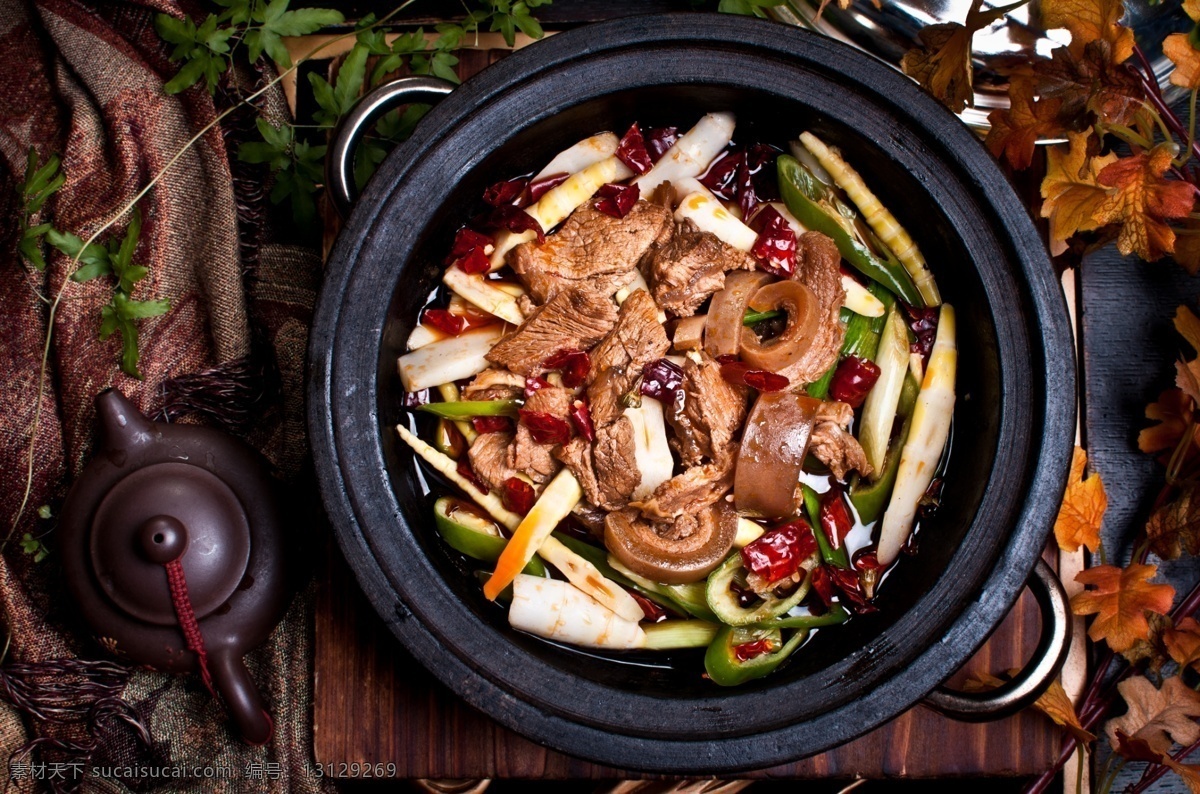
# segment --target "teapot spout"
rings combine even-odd
[[[108,388],[95,397],[96,418],[100,433],[100,448],[112,450],[127,448],[151,432],[151,423],[117,388]]]

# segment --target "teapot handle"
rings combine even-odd
[[[244,664],[241,656],[232,651],[224,651],[210,655],[210,668],[214,682],[242,736],[247,743],[256,746],[266,744],[273,736],[273,721],[265,709],[259,692]]]

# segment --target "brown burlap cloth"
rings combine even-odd
[[[319,791],[324,786],[311,772],[311,586],[303,587],[270,640],[246,659],[275,719],[276,734],[267,747],[251,748],[231,733],[223,709],[193,676],[169,676],[112,662],[95,666],[70,661],[107,658],[75,616],[55,554],[54,520],[38,519],[37,506],[58,508],[93,444],[93,398],[102,388],[118,386],[148,415],[225,426],[260,448],[299,500],[310,499],[303,411],[304,358],[308,324],[320,274],[316,251],[276,236],[264,195],[265,171],[236,162],[234,142],[259,113],[278,119],[285,112],[281,92],[271,91],[204,136],[139,204],[145,222],[135,261],[150,267],[134,298],[170,298],[171,312],[140,325],[142,382],[119,372],[120,340],[99,341],[99,309],[112,295],[107,278],[68,287],[53,329],[43,415],[37,429],[30,505],[0,556],[0,623],[9,644],[0,671],[0,777],[8,778],[5,791]],[[16,255],[17,192],[31,145],[43,156],[60,152],[67,182],[43,213],[58,227],[86,238],[151,179],[215,115],[270,78],[249,68],[211,97],[201,85],[172,98],[162,86],[177,71],[153,27],[154,12],[185,13],[173,0],[84,4],[70,0],[0,0],[0,518],[0,537],[7,535],[25,488],[26,463],[49,313],[41,295],[54,295],[64,280],[68,259],[55,252],[43,274],[22,263]],[[141,765],[160,770],[123,781],[91,776],[91,768]],[[50,556],[38,563],[17,542],[25,532],[44,534]],[[217,778],[167,777],[187,773]],[[125,218],[112,232],[124,234]],[[297,524],[297,536],[313,530]]]

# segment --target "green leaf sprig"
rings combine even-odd
[[[60,172],[60,157],[56,154],[52,155],[42,164],[35,148],[31,147],[28,154],[24,181],[18,188],[22,205],[22,210],[19,223],[20,237],[18,248],[24,259],[39,271],[44,270],[46,265],[44,254],[44,239],[52,224],[45,222],[31,225],[33,216],[41,211],[47,199],[61,188],[65,182],[65,174]]]
[[[169,300],[136,300],[131,296],[137,283],[146,277],[149,269],[132,261],[140,238],[142,222],[140,212],[134,210],[124,238],[110,240],[107,244],[92,243],[85,246],[84,241],[73,233],[60,231],[52,227],[46,233],[46,241],[67,256],[78,259],[80,265],[71,275],[71,281],[84,282],[105,276],[112,276],[116,282],[110,302],[101,307],[100,340],[106,340],[114,333],[120,334],[122,341],[121,369],[129,376],[142,378],[138,366],[140,355],[136,323],[143,319],[161,315],[170,310]]]
[[[155,16],[155,27],[160,37],[175,46],[169,57],[172,62],[182,62],[180,70],[163,88],[170,94],[177,94],[193,86],[203,78],[210,94],[214,93],[222,75],[232,66],[234,53],[240,44],[244,44],[249,62],[253,64],[265,53],[282,69],[288,69],[293,64],[281,37],[306,35],[322,28],[345,22],[341,12],[330,9],[311,8],[288,10],[289,0],[215,0],[225,10],[218,14],[210,14],[199,26],[189,19],[181,19],[162,13]]]

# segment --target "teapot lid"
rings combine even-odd
[[[176,623],[176,614],[165,585],[162,565],[180,558],[196,618],[202,618],[217,609],[234,593],[245,573],[250,554],[250,527],[244,508],[230,488],[219,477],[203,468],[177,460],[146,465],[118,481],[103,497],[94,515],[89,532],[90,562],[101,589],[120,609],[140,620],[166,626]]]

